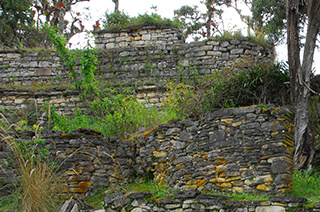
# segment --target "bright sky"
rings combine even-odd
[[[205,11],[205,6],[202,4],[200,4],[200,0],[119,0],[119,10],[123,11],[131,16],[136,16],[140,14],[149,13],[149,15],[152,11],[151,6],[157,6],[157,13],[161,15],[162,17],[171,18],[174,16],[174,10],[178,9],[184,5],[190,5],[188,6],[198,5],[201,11]],[[83,11],[82,15],[86,17],[87,21],[83,22],[86,27],[86,30],[92,30],[92,27],[95,22],[103,17],[106,11],[110,12],[114,11],[115,4],[110,0],[90,0],[90,2],[85,2],[78,4],[77,8],[74,8],[78,11]],[[231,9],[226,9],[223,15],[223,20],[225,29],[230,31],[234,30],[241,30],[243,35],[247,35],[247,28],[245,24],[241,21],[239,16],[235,10]],[[286,45],[284,44],[276,48],[277,60],[280,61],[286,61],[287,59]],[[315,56],[315,61],[314,65],[317,69],[316,74],[320,74],[320,53],[319,49],[316,49]],[[77,35],[71,41],[75,46],[79,41],[84,39],[84,35]],[[241,9],[247,14],[250,12],[246,6]],[[84,8],[88,8],[88,10],[82,9]]]

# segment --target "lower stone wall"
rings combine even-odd
[[[146,174],[145,170],[152,169],[155,177],[158,181],[168,180],[169,186],[175,189],[197,189],[201,191],[244,192],[252,192],[257,191],[271,193],[285,193],[291,190],[293,167],[292,163],[293,143],[293,115],[284,108],[267,108],[254,106],[249,107],[221,110],[207,114],[198,120],[188,120],[184,121],[174,120],[165,125],[161,125],[145,140],[138,141],[139,154],[137,160],[140,167],[136,169],[140,175]]]
[[[54,106],[57,113],[67,115],[72,115],[76,107],[77,108],[86,109],[84,102],[80,98],[80,92],[75,90],[69,91],[69,87],[54,87],[56,88],[51,88],[39,90],[33,90],[30,88],[27,89],[23,88],[0,88],[0,111],[9,111],[20,114],[27,113],[34,113],[42,107],[44,103],[48,103],[52,106]],[[132,89],[135,89],[137,94],[136,97],[138,101],[144,103],[148,106],[160,106],[165,97],[165,86],[158,84],[148,84],[138,87],[132,86]],[[39,117],[41,114],[38,114]]]
[[[102,187],[106,188],[113,184],[126,183],[131,182],[134,178],[135,174],[133,168],[135,161],[135,146],[134,142],[124,141],[117,138],[110,138],[104,137],[99,133],[84,129],[80,129],[67,134],[59,132],[50,133],[44,132],[42,136],[46,145],[38,145],[39,150],[45,148],[51,152],[49,156],[59,167],[58,171],[61,178],[61,184],[62,188],[61,196],[67,198],[74,196],[77,198],[82,198],[90,192]],[[9,189],[13,179],[16,183],[18,174],[17,175],[13,161],[14,157],[5,141],[1,141],[0,146],[0,165],[3,169],[0,169],[0,190],[5,194],[10,193]],[[24,141],[30,141],[34,135],[30,130],[26,134],[18,135]]]
[[[152,193],[145,192],[125,194],[123,193],[118,193],[105,197],[105,210],[109,212],[118,211],[127,211],[134,212],[143,211],[147,212],[158,211],[191,212],[233,212],[266,212],[305,211],[319,211],[320,204],[315,204],[313,208],[305,208],[304,205],[307,199],[295,197],[288,197],[272,196],[266,201],[234,201],[225,196],[219,195],[202,194],[196,191],[190,191],[186,192],[176,192],[165,200],[149,200]]]
[[[167,181],[170,188],[178,190],[194,190],[206,192],[214,191],[231,192],[257,192],[273,194],[284,194],[290,192],[292,185],[292,175],[293,171],[292,162],[293,144],[291,138],[293,134],[292,114],[285,108],[268,108],[252,106],[241,108],[222,110],[207,114],[200,118],[182,121],[176,120],[159,126],[154,130],[143,132],[130,140],[103,137],[101,133],[85,129],[81,129],[66,134],[59,132],[42,132],[42,137],[46,144],[38,147],[48,149],[52,158],[61,166],[62,180],[64,189],[63,194],[69,196],[76,196],[80,198],[99,187],[108,187],[113,184],[126,183],[136,179],[153,178],[159,182]],[[0,165],[4,168],[0,170],[1,186],[5,188],[16,175],[8,159],[10,151],[3,140],[0,150]],[[30,141],[35,135],[28,131],[28,136],[24,135],[19,137]]]

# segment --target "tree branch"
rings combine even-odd
[[[320,93],[319,93],[315,91],[306,84],[308,83],[303,82],[304,85],[308,90],[316,95],[320,96]]]

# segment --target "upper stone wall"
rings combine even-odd
[[[247,37],[231,39],[221,39],[219,40],[211,38],[202,42],[185,43],[181,32],[176,29],[157,29],[154,27],[135,27],[116,30],[103,30],[95,33],[98,52],[97,55],[100,63],[98,67],[100,78],[110,81],[140,81],[144,82],[149,79],[165,80],[176,78],[186,78],[198,75],[212,74],[216,71],[222,71],[229,66],[236,60],[241,59],[249,60],[254,62],[267,60],[272,61],[274,56],[272,46],[263,46],[253,41]],[[44,84],[67,80],[69,71],[60,61],[59,55],[52,50],[32,50],[16,51],[0,50],[0,83],[8,85],[30,85],[40,83]],[[76,71],[80,71],[80,64],[77,64]]]
[[[103,30],[96,32],[94,32],[95,36],[96,44],[96,48],[101,49],[125,48],[128,47],[143,47],[153,45],[151,46],[157,45],[178,44],[186,42],[180,30],[176,29],[162,28],[157,28],[154,26],[143,26],[143,24],[136,24],[123,29],[115,29]]]
[[[35,50],[27,51],[5,50],[0,50],[0,83],[8,85],[30,85],[40,83],[45,84],[49,83],[56,78],[62,77],[66,78],[68,73],[60,62],[60,58],[57,53],[52,50],[43,50],[39,51]]]
[[[149,92],[145,89],[137,88],[138,98],[142,101],[157,105],[163,99],[161,83],[170,80],[194,79],[201,75],[213,74],[217,71],[223,71],[238,60],[238,64],[245,60],[254,63],[261,61],[272,61],[274,56],[272,46],[263,46],[246,37],[240,38],[218,40],[213,38],[199,42],[185,43],[181,32],[176,29],[157,29],[153,27],[144,27],[135,25],[122,30],[103,30],[95,33],[98,51],[97,56],[99,60],[97,78],[110,82],[125,82],[129,84],[148,84],[149,89],[155,85],[149,84],[157,82],[159,86]],[[21,91],[17,90],[16,86],[33,85],[38,86],[55,85],[61,83],[66,84],[73,81],[67,76],[70,72],[61,62],[58,53],[50,50],[25,50],[21,51],[11,50],[0,50],[0,82],[2,86],[0,94],[0,109],[23,109],[25,100],[41,104],[49,100],[65,114],[70,114],[70,105],[79,105],[79,101],[73,98],[74,94],[61,94],[61,88],[58,93],[55,89],[45,89],[45,92]],[[75,68],[79,73],[81,64],[77,63]]]

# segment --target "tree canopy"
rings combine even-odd
[[[46,45],[46,33],[43,28],[46,25],[50,25],[56,27],[60,34],[64,34],[69,39],[76,33],[84,31],[84,26],[82,25],[82,21],[80,17],[80,13],[73,12],[71,7],[79,2],[90,1],[88,0],[54,0],[50,1],[46,0],[0,0],[0,33],[1,31],[0,39],[4,46],[11,47],[27,47],[27,48]],[[68,12],[71,16],[71,21],[67,21],[65,18]]]

